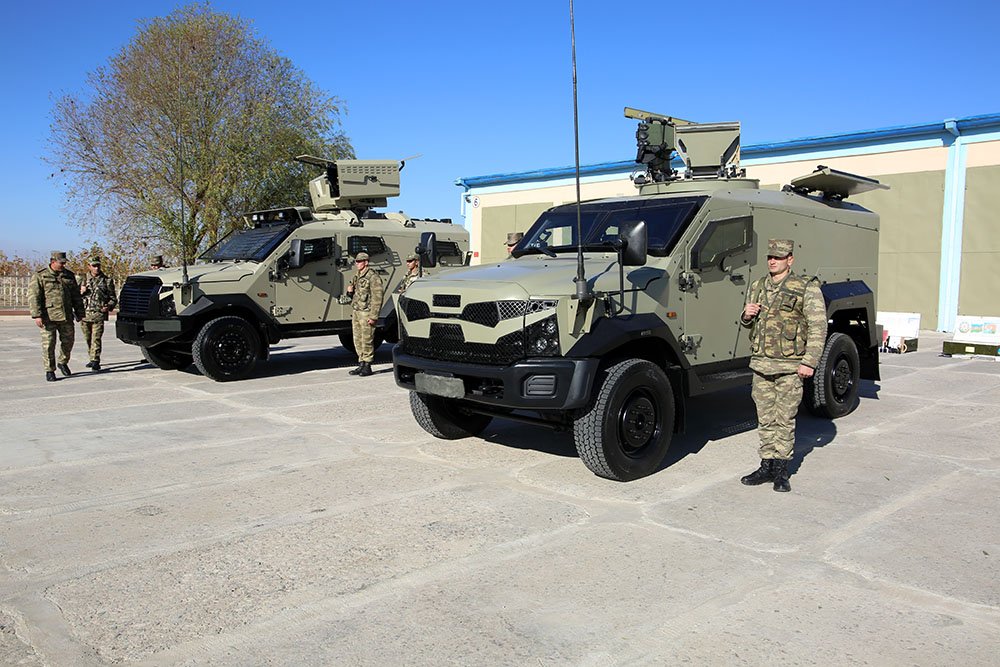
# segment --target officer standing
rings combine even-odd
[[[89,272],[84,278],[80,287],[85,307],[85,315],[81,325],[83,335],[88,344],[89,360],[87,367],[97,371],[101,370],[100,361],[104,329],[110,313],[117,305],[117,293],[114,281],[101,270],[101,257],[92,257],[89,261]]]
[[[383,282],[378,272],[369,266],[369,255],[365,252],[360,252],[355,257],[356,271],[347,289],[347,293],[351,298],[353,339],[360,366],[348,373],[364,377],[372,375],[371,363],[374,356],[373,342],[376,319],[381,308],[383,296]]]
[[[515,232],[507,234],[506,246],[508,255],[507,259],[511,259],[511,254],[515,246],[522,240],[524,235],[523,232]]]
[[[56,381],[55,367],[66,377],[72,375],[68,365],[74,340],[73,320],[80,321],[84,318],[84,306],[79,287],[73,273],[66,269],[67,257],[65,252],[53,251],[48,266],[33,274],[29,286],[30,315],[41,330],[43,361],[47,381]],[[57,334],[60,342],[60,347],[57,364],[55,348]]]
[[[744,485],[757,485],[773,480],[773,490],[781,492],[789,492],[788,463],[794,453],[795,419],[803,393],[803,380],[812,377],[821,357],[826,341],[827,320],[825,304],[817,278],[801,276],[792,273],[794,241],[782,239],[770,239],[767,260],[769,275],[754,281],[748,292],[741,323],[750,330],[752,356],[750,366],[753,372],[752,396],[756,406],[758,419],[760,468],[740,479]]]
[[[410,253],[405,259],[407,268],[407,272],[401,281],[397,286],[395,290],[395,294],[402,294],[414,280],[421,276],[419,257],[414,253]]]

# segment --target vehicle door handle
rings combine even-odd
[[[319,271],[315,274],[318,276],[325,276],[329,274],[325,271]]]
[[[745,275],[741,274],[737,274],[733,273],[729,277],[732,282],[738,282],[743,280]]]

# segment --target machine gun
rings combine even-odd
[[[387,160],[335,160],[307,155],[296,156],[296,161],[323,168],[325,173],[310,181],[309,191],[314,211],[352,210],[359,214],[367,209],[387,206],[387,198],[400,195],[400,162]]]
[[[636,134],[637,150],[636,163],[647,166],[648,179],[657,182],[684,179],[707,178],[728,178],[741,177],[746,173],[739,168],[740,136],[740,122],[705,123],[701,124],[673,117],[625,107],[625,117],[639,120]],[[679,171],[670,166],[675,150],[684,164],[684,171]],[[647,183],[647,176],[643,175],[633,179],[637,186]]]

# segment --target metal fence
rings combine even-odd
[[[30,278],[26,276],[20,277],[0,276],[0,309],[26,309],[28,305],[29,286]]]

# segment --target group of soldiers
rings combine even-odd
[[[34,273],[29,284],[29,313],[41,331],[44,370],[46,381],[57,381],[56,370],[67,377],[72,375],[69,363],[75,339],[74,322],[79,322],[84,339],[87,341],[89,360],[86,366],[96,372],[101,372],[102,340],[106,322],[118,303],[118,294],[114,280],[103,272],[101,258],[95,255],[88,260],[88,271],[78,283],[74,274],[66,268],[68,258],[64,251],[53,251],[47,266]],[[156,255],[150,262],[151,270],[165,267],[162,255]],[[58,357],[55,351],[58,341]]]

